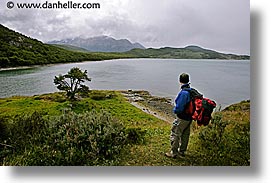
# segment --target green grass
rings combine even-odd
[[[19,114],[26,113],[32,113],[35,111],[40,111],[44,113],[46,113],[50,115],[56,115],[60,114],[60,110],[64,107],[64,103],[59,103],[51,101],[45,100],[36,100],[35,97],[20,97],[16,96],[18,97],[13,97],[5,99],[0,99],[0,105],[1,110],[0,117],[3,116],[9,116],[11,117]]]
[[[193,123],[188,149],[188,153],[184,159],[169,159],[164,156],[165,152],[169,151],[170,147],[169,137],[170,133],[170,124],[146,113],[127,102],[120,92],[116,91],[91,91],[87,97],[72,103],[67,101],[64,93],[60,93],[46,94],[37,96],[27,97],[20,96],[0,99],[0,119],[10,119],[17,115],[28,114],[38,111],[46,117],[61,115],[65,111],[69,109],[76,113],[81,114],[86,112],[95,110],[99,112],[103,110],[109,114],[115,119],[121,122],[128,129],[137,129],[145,135],[140,143],[132,144],[121,156],[118,165],[147,166],[158,166],[171,165],[175,166],[202,165],[249,165],[249,159],[250,155],[249,148],[249,124],[250,126],[249,114],[250,102],[240,103],[217,114],[223,116],[221,121],[216,120],[218,124],[217,128],[209,127],[198,127]],[[228,148],[223,146],[217,148],[215,147],[209,149],[205,148],[201,139],[205,136],[213,137],[225,122],[225,131],[221,136],[220,142],[227,143]],[[206,142],[212,145],[217,138]],[[236,154],[238,151],[246,153],[244,155]],[[245,147],[239,145],[245,142]],[[238,155],[242,158],[237,159]]]
[[[72,103],[71,105],[65,98],[65,94],[63,93],[46,94],[39,96],[27,97],[23,96],[19,96],[7,98],[0,98],[0,116],[13,116],[24,113],[31,113],[35,111],[42,112],[49,115],[58,115],[62,113],[62,110],[69,108],[72,104],[72,110],[77,113],[80,113],[94,109],[98,110],[103,109],[105,110],[117,118],[124,122],[126,126],[133,127],[144,127],[160,125],[163,123],[156,118],[148,114],[144,113],[127,102],[119,92],[111,91],[91,91],[89,95],[91,96]]]

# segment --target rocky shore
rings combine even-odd
[[[169,98],[153,96],[147,91],[142,91],[144,90],[139,91],[129,90],[127,91],[123,91],[121,92],[128,100],[131,104],[147,113],[155,116],[156,117],[169,123],[172,123],[175,118],[175,116],[173,113],[173,107],[172,100]]]

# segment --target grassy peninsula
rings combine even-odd
[[[167,47],[156,49],[157,48],[140,49],[136,48],[126,52],[128,54],[138,58],[160,58],[167,59],[171,58],[176,59],[212,59],[233,60],[249,60],[251,56],[245,55],[241,55],[231,54],[221,53],[213,50],[207,49],[197,46],[192,45],[182,48],[177,48]]]
[[[0,165],[80,165],[104,165],[163,166],[167,165],[176,166],[187,166],[192,165],[205,166],[209,165],[244,166],[250,165],[250,101],[245,101],[228,107],[222,111],[215,113],[211,125],[204,127],[199,127],[193,122],[188,153],[183,159],[169,159],[164,156],[165,152],[169,150],[170,146],[169,138],[171,121],[163,120],[145,112],[149,110],[170,117],[169,112],[160,113],[164,110],[158,106],[169,106],[166,99],[151,96],[148,92],[142,92],[98,91],[94,90],[89,92],[88,96],[73,102],[67,100],[64,93],[53,93],[27,97],[19,96],[0,99]],[[145,107],[140,109],[133,105],[128,96],[138,96],[139,99],[134,101],[139,105]]]

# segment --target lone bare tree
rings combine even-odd
[[[78,67],[73,67],[68,73],[64,75],[55,76],[54,80],[54,84],[58,86],[56,87],[60,90],[66,91],[67,97],[71,100],[75,100],[76,98],[76,94],[87,94],[89,90],[89,87],[83,84],[86,81],[91,81],[91,77],[90,79],[87,74],[87,70],[84,71],[84,72],[79,69]]]

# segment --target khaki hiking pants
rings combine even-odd
[[[190,133],[190,126],[192,121],[189,121],[177,118],[178,119],[175,119],[172,126],[170,138],[171,144],[171,149],[173,153],[173,154],[184,153],[187,149]]]

